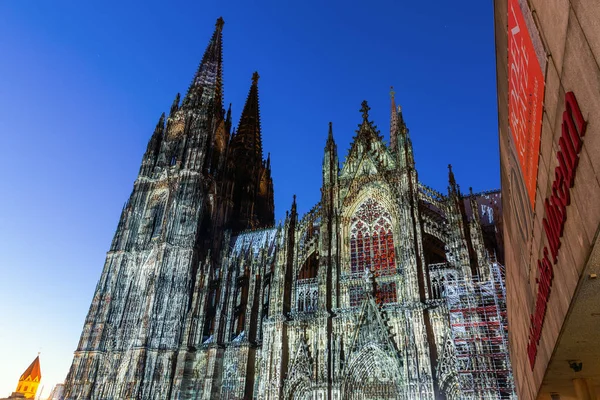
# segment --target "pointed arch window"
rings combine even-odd
[[[395,259],[394,242],[392,230],[392,218],[388,211],[373,199],[368,198],[360,207],[352,218],[350,233],[350,246],[351,274],[363,273],[367,267],[377,275],[390,275],[394,273],[396,268],[395,263]]]

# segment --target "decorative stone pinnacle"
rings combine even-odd
[[[219,17],[217,20],[215,25],[218,30],[222,30],[222,29],[224,25],[224,21],[222,17]]]
[[[260,77],[257,71],[255,71],[252,76],[252,83],[253,85],[257,85],[258,81]]]
[[[360,110],[362,113],[363,118],[365,121],[368,120],[369,115],[368,113],[370,109],[366,100],[362,100],[364,101],[361,103],[362,106]]]
[[[390,89],[390,95],[392,99],[395,97],[395,92],[393,86],[391,86]]]

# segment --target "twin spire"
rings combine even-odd
[[[201,101],[211,101],[216,109],[221,110],[223,101],[222,72],[222,31],[224,24],[223,18],[219,17],[215,24],[215,30],[206,49],[200,64],[183,101],[182,107],[199,105]],[[262,144],[258,90],[258,81],[261,76],[255,71],[252,76],[252,82],[238,127],[237,133],[232,139],[232,146],[237,147],[242,147],[253,154],[255,160],[260,162],[262,158]],[[394,87],[390,87],[391,103],[390,136],[390,149],[394,151],[398,148],[397,138],[399,123],[398,116],[400,107],[396,107]],[[365,100],[361,104],[361,111],[364,123],[368,123],[369,113],[370,108]],[[332,130],[330,125],[328,141],[333,141]]]
[[[262,142],[260,118],[260,112],[258,90],[258,81],[260,77],[257,71],[252,74],[252,82],[240,120],[236,135],[232,138],[231,143],[232,149],[240,150],[245,149],[246,153],[251,156],[253,162],[262,162],[263,153],[262,152]]]
[[[206,49],[200,64],[187,92],[183,102],[183,107],[193,107],[199,105],[203,97],[208,101],[212,100],[215,107],[222,109],[222,31],[224,24],[223,18],[219,17],[216,22],[215,26],[215,30]]]
[[[207,105],[211,102],[216,111],[221,111],[223,107],[222,60],[222,31],[224,24],[223,18],[219,17],[216,22],[214,31],[182,104],[182,108],[193,108],[202,104]],[[252,74],[252,84],[241,116],[237,133],[232,139],[232,146],[237,147],[242,147],[253,153],[257,160],[262,161],[262,145],[258,91],[258,81],[260,77],[257,71]]]

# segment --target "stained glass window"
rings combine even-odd
[[[393,303],[397,301],[396,286],[396,282],[385,283],[377,284],[375,295],[376,302],[379,304],[384,303]],[[354,285],[349,287],[349,291],[350,305],[352,307],[359,306],[363,301],[365,296],[364,289],[362,285]]]
[[[383,275],[389,275],[395,273],[395,257],[391,218],[390,214],[378,203],[372,199],[367,199],[359,208],[353,217],[351,222],[350,245],[351,273],[363,273],[366,267],[367,267],[378,276]]]
[[[377,303],[392,303],[397,301],[396,288],[396,282],[390,282],[388,283],[382,283],[378,285],[376,292],[376,299]]]

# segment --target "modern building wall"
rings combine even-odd
[[[600,273],[598,234],[600,213],[600,1],[593,0],[494,0],[497,63],[498,107],[505,250],[507,299],[511,355],[517,390],[520,399],[593,398],[600,392],[600,352],[597,345],[600,338],[600,280],[593,275]],[[544,79],[543,102],[539,114],[530,104],[535,101],[535,89],[526,85],[510,85],[508,81],[521,72],[518,63],[519,55],[510,52],[512,38],[519,37],[516,49],[528,47],[527,41],[521,42],[524,26],[514,26],[513,11],[522,14],[531,43],[528,62],[537,63]],[[523,106],[528,126],[524,149],[514,134],[510,119],[519,117],[513,111],[521,106],[514,103],[524,96],[531,101]],[[539,156],[533,176],[533,198],[527,188],[528,168],[519,157],[520,149]],[[574,149],[577,154],[577,136],[582,138],[576,163],[568,165]],[[535,141],[535,123],[541,123],[538,147]],[[575,146],[566,141],[570,132],[574,134]],[[572,186],[562,181],[565,176],[572,179]],[[566,161],[561,169],[559,160]],[[577,105],[581,111],[581,116],[577,115]],[[579,116],[586,122],[582,126]]]

